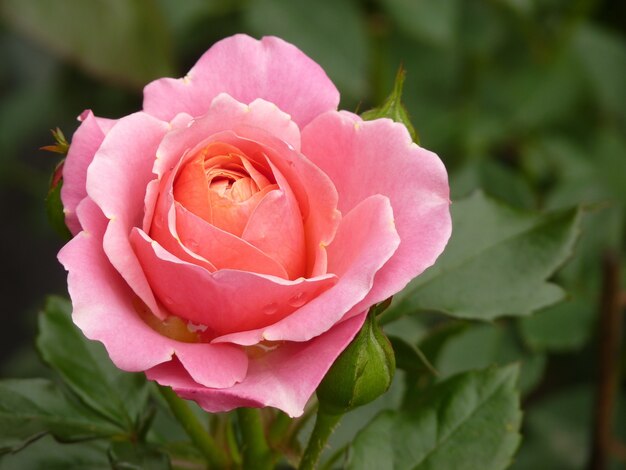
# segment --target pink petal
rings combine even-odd
[[[172,254],[184,261],[202,266],[210,272],[225,268],[245,270],[287,278],[287,273],[281,264],[244,240],[206,222],[190,212],[174,201],[173,192],[173,185],[181,166],[188,169],[189,165],[184,158],[177,162],[173,170],[164,174],[157,190],[155,181],[151,182],[152,190],[160,192],[150,227],[144,218],[144,227],[149,227],[151,237]],[[264,190],[271,191],[272,187],[266,185]],[[189,190],[183,195],[189,199]],[[201,189],[207,185],[199,185]]]
[[[103,243],[104,249],[112,264],[136,293],[156,315],[161,314],[140,266],[129,243],[128,236],[133,226],[141,226],[143,220],[144,202],[148,183],[153,178],[152,169],[156,149],[169,127],[167,123],[160,121],[145,113],[136,113],[120,119],[105,137],[87,172],[87,193],[110,221],[105,233]]]
[[[250,159],[261,160],[269,160],[284,177],[298,202],[299,211],[303,219],[306,241],[307,275],[313,277],[326,272],[326,247],[333,239],[342,215],[337,209],[337,192],[329,177],[303,155],[276,138],[257,128],[240,127],[233,130],[235,134],[224,133],[219,136],[219,140],[238,146]]]
[[[228,270],[221,270],[211,273],[200,267],[183,261],[172,255],[140,230],[135,229],[131,236],[135,250],[143,266],[149,282],[155,294],[174,315],[208,327],[210,336],[214,336],[261,327],[271,324],[289,315],[307,299],[316,297],[336,283],[336,276],[328,275],[310,279],[299,279],[292,281],[270,276],[242,271]]]
[[[242,239],[256,247],[283,266],[287,273],[289,279],[294,279],[305,275],[306,261],[305,239],[301,213],[290,186],[278,169],[270,163],[280,191],[276,190],[268,194],[260,202],[252,213],[242,234]]]
[[[81,230],[76,213],[77,206],[87,195],[86,187],[87,169],[104,138],[105,133],[109,131],[115,121],[95,117],[90,110],[86,110],[79,117],[81,123],[73,136],[63,170],[63,185],[61,191],[61,197],[64,205],[65,221],[72,234],[75,235]]]
[[[146,193],[144,201],[144,214],[142,227],[144,231],[149,231],[152,221],[159,194],[160,184],[160,179],[154,179],[149,182],[146,189]],[[183,127],[187,127],[192,118],[191,116],[181,113],[176,116],[169,124],[171,129],[177,129]],[[156,164],[156,157],[155,159],[155,166]]]
[[[298,150],[300,146],[300,132],[298,127],[288,116],[271,103],[258,99],[247,105],[240,102],[225,93],[219,93],[209,104],[203,116],[189,122],[187,126],[173,130],[165,138],[158,150],[154,169],[154,173],[161,177],[167,172],[174,168],[184,155],[204,142],[215,142],[220,140],[210,137],[221,132],[230,131],[241,126],[261,128],[271,135]]]
[[[368,294],[373,285],[375,273],[389,260],[396,250],[400,241],[393,222],[393,213],[388,199],[380,195],[374,195],[365,200],[346,215],[340,225],[335,239],[328,248],[329,256],[329,272],[337,275],[339,279],[336,285],[312,299],[290,315],[268,327],[250,331],[235,333],[218,338],[214,342],[228,342],[245,345],[255,344],[263,340],[272,341],[307,341],[327,331]]]
[[[387,119],[382,119],[366,122],[349,113],[330,112],[319,117],[303,130],[303,152],[327,174],[336,186],[339,196],[339,209],[343,212],[350,210],[371,195],[382,194],[390,199],[401,244],[396,253],[376,276],[374,287],[368,296],[355,308],[356,312],[384,299],[404,288],[409,281],[433,264],[446,245],[451,232],[451,222],[449,210],[449,189],[445,167],[437,155],[414,144],[404,126]]]
[[[151,181],[148,187],[146,198],[148,198],[150,193],[154,192],[158,193],[151,220],[147,220],[144,215],[143,231],[149,230],[150,236],[173,255],[183,260],[203,267],[210,272],[214,272],[218,269],[211,263],[185,246],[181,241],[178,232],[176,221],[176,207],[173,196],[173,183],[176,171],[171,171],[160,180],[155,180]],[[177,168],[181,165],[179,161]]]
[[[163,385],[173,387],[177,394],[184,398],[195,400],[201,407],[210,412],[224,412],[241,406],[252,407],[272,406],[282,410],[292,417],[297,417],[301,415],[307,402],[338,355],[342,352],[362,326],[365,316],[362,314],[337,325],[324,334],[304,343],[284,343],[274,350],[259,358],[251,360],[246,377],[243,381],[227,389],[220,390],[201,387],[194,383],[180,366],[172,362],[155,367],[147,372],[147,377]]]
[[[87,191],[89,195],[103,211],[107,218],[123,218],[129,223],[141,225],[144,208],[144,199],[147,184],[155,177],[152,172],[157,148],[169,128],[168,122],[160,121],[145,113],[140,112],[121,118],[106,136],[89,167],[87,177]]]
[[[312,277],[326,273],[326,247],[332,240],[341,217],[337,209],[337,193],[330,179],[317,167],[287,143],[262,129],[242,124],[237,120],[246,114],[241,105],[225,95],[220,95],[214,102],[215,106],[223,106],[232,111],[233,120],[226,115],[225,120],[220,119],[220,115],[212,113],[198,119],[187,129],[174,130],[165,137],[157,152],[154,172],[162,178],[180,165],[181,159],[188,158],[202,147],[212,142],[223,142],[237,147],[249,158],[257,162],[266,162],[268,157],[287,180],[297,200],[303,220],[307,242],[307,276]],[[219,130],[230,125],[234,126],[225,132]],[[235,112],[238,108],[240,116]]]
[[[167,121],[180,112],[186,112],[194,116],[200,116],[206,113],[214,97],[223,92],[227,93],[239,101],[249,103],[258,98],[274,103],[282,110],[290,114],[299,126],[303,127],[315,117],[326,111],[336,109],[339,101],[339,93],[321,67],[294,46],[276,37],[266,37],[259,41],[245,35],[239,34],[222,40],[214,44],[199,60],[184,78],[178,79],[165,78],[154,81],[144,88],[144,109],[149,113]]]
[[[245,379],[249,363],[246,353],[241,348],[231,345],[224,345],[228,348],[217,348],[215,344],[207,343],[189,343],[177,342],[175,346],[175,355],[192,379],[199,384],[206,387],[227,388]]]
[[[183,244],[195,253],[208,260],[217,269],[235,269],[287,278],[287,273],[279,261],[273,259],[258,248],[243,240],[208,223],[185,209],[181,205],[176,205],[176,222],[179,236]]]
[[[135,295],[110,263],[102,249],[102,239],[107,220],[97,206],[87,197],[78,207],[81,224],[86,228],[70,241],[59,253],[59,260],[68,271],[68,287],[73,303],[73,320],[88,338],[102,342],[115,366],[127,371],[143,371],[170,360],[174,354],[179,355],[189,373],[199,382],[218,387],[231,386],[245,376],[248,360],[242,350],[231,345],[220,345],[225,347],[215,348],[219,345],[197,343],[182,343],[160,335],[141,320],[133,304]]]
[[[252,191],[253,181],[246,177],[245,170],[241,161],[247,159],[237,148],[220,142],[211,142],[198,152],[193,151],[190,158],[177,167],[173,190],[174,199],[186,209],[202,219],[215,226],[240,238],[250,216],[262,198],[269,192],[277,187],[273,185],[267,185],[259,191]],[[239,179],[237,183],[251,181],[247,188],[251,191],[247,191],[243,184],[233,184],[230,196],[221,191],[226,189],[227,183],[223,181],[215,186],[208,186],[215,176],[224,176],[224,170],[223,165],[232,165],[242,169],[235,172]],[[234,169],[225,172],[232,177]],[[242,196],[239,200],[236,196]]]

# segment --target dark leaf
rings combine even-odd
[[[139,374],[133,374],[121,371],[112,364],[101,344],[86,339],[74,325],[70,317],[71,303],[58,297],[49,297],[45,311],[39,316],[39,335],[37,339],[37,346],[44,360],[59,373],[70,388],[91,408],[131,432],[137,430],[139,416],[146,407],[149,391],[145,378]]]
[[[518,372],[517,367],[509,366],[504,368],[465,373],[451,378],[432,388],[419,402],[419,406],[412,412],[387,411],[380,414],[359,433],[350,448],[350,456],[347,468],[362,470],[367,469],[386,470],[411,469],[415,470],[436,469],[477,470],[499,470],[509,466],[520,441],[521,412],[519,408],[519,394],[515,388]]]
[[[68,442],[120,435],[123,431],[64,394],[51,381],[40,379],[9,379],[0,381],[0,452],[16,451],[39,437],[50,434],[60,441]]]

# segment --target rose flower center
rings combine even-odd
[[[205,147],[187,161],[181,169],[174,183],[174,199],[191,212],[217,227],[238,236],[242,235],[249,217],[262,198],[270,191],[277,188],[274,176],[266,163],[253,160],[231,145],[215,141]]]

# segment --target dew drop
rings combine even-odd
[[[195,333],[200,332],[204,332],[208,329],[207,325],[200,324],[196,324],[192,322],[188,322],[187,324],[187,328],[190,332]]]
[[[160,216],[155,217],[154,222],[155,226],[158,228],[162,228],[164,224],[164,220],[163,216],[159,215]]]
[[[278,310],[278,304],[274,302],[273,302],[266,305],[262,308],[263,313],[267,315],[271,315],[275,314]]]
[[[165,304],[166,304],[170,306],[174,304],[174,302],[172,298],[168,296],[167,295],[164,299]]]
[[[305,304],[307,300],[305,292],[299,292],[291,297],[288,302],[292,307],[296,307],[296,308],[300,307]]]

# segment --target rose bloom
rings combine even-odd
[[[272,36],[259,41],[241,34],[214,44],[183,79],[162,78],[145,86],[143,110],[114,121],[83,112],[63,169],[62,197],[67,224],[74,237],[58,254],[68,273],[69,292],[73,302],[73,320],[88,338],[102,342],[115,365],[126,371],[145,371],[148,378],[173,389],[179,396],[194,400],[211,413],[241,407],[273,406],[297,417],[331,365],[359,330],[370,307],[396,293],[437,259],[450,236],[449,192],[446,170],[437,155],[414,144],[405,126],[385,118],[364,122],[355,114],[337,110],[340,94],[321,68],[294,46]]]

